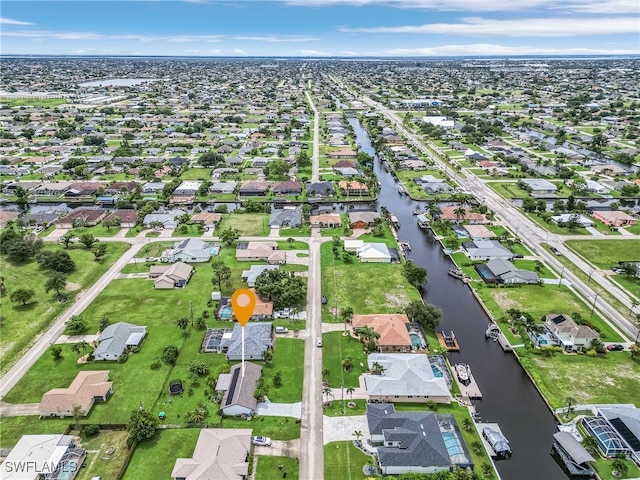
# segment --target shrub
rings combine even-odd
[[[179,353],[177,347],[173,346],[167,346],[163,351],[161,357],[162,362],[168,365],[175,365],[177,358]]]
[[[126,362],[128,358],[128,356],[125,352],[118,357],[117,362],[118,364],[122,364]]]
[[[150,367],[153,370],[157,370],[161,367],[162,363],[160,359],[158,358],[156,358],[151,362]]]
[[[141,347],[139,346],[134,346],[131,350],[132,353],[139,353],[141,351]]]
[[[51,347],[50,351],[52,356],[55,361],[62,359],[62,347],[61,347],[57,345],[52,347]]]
[[[85,434],[87,437],[91,437],[97,435],[99,432],[99,426],[94,424],[90,424],[92,425],[86,425],[83,430]]]

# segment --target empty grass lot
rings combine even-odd
[[[36,416],[23,416],[21,417],[0,417],[0,448],[10,448],[14,446],[24,434],[62,434],[70,423],[53,419],[40,419]]]
[[[263,480],[281,480],[285,471],[287,474],[287,479],[296,480],[299,478],[299,463],[297,459],[288,457],[258,455],[257,458],[257,465],[255,478]],[[284,467],[280,470],[279,466]]]
[[[90,439],[83,439],[81,442],[84,449],[89,451],[86,460],[87,468],[82,469],[76,478],[79,480],[90,480],[98,476],[105,479],[117,478],[118,474],[123,466],[128,452],[126,445],[126,441],[128,434],[127,430],[113,431],[104,430],[98,435]],[[110,447],[115,447],[115,452],[110,455],[105,455],[105,450]]]
[[[592,357],[585,355],[569,355],[557,354],[551,357],[530,354],[521,356],[521,362],[534,379],[536,384],[550,404],[555,408],[564,406],[566,397],[574,397],[579,404],[621,403],[637,402],[640,397],[640,362],[631,359],[629,352],[610,352],[602,356]]]
[[[329,370],[330,374],[325,380],[334,388],[338,388],[342,385],[346,387],[359,387],[359,376],[368,371],[367,358],[363,351],[364,346],[358,339],[351,336],[344,336],[342,332],[330,332],[323,334],[323,363],[322,367],[323,371]],[[346,372],[342,366],[341,361],[347,357],[351,358],[353,366],[351,372]],[[345,398],[349,397],[345,393]]]
[[[224,214],[222,220],[217,228],[217,232],[220,232],[229,228],[234,228],[238,230],[242,236],[268,236],[270,229],[268,224],[269,214],[251,213],[232,214]]]
[[[356,448],[351,441],[343,441],[339,442],[332,442],[324,446],[324,455],[325,459],[324,466],[324,478],[329,479],[354,480],[362,480],[366,478],[362,468],[373,458],[366,455]]]
[[[322,280],[322,294],[327,296],[329,300],[328,304],[323,306],[323,321],[335,322],[334,315],[335,297],[337,296],[339,308],[351,306],[356,314],[383,313],[393,313],[401,311],[408,302],[421,299],[418,291],[408,283],[402,274],[402,265],[387,263],[361,263],[355,258],[353,263],[345,264],[341,258],[334,259],[331,250],[331,242],[322,245],[321,250]]]
[[[211,169],[207,168],[189,168],[183,172],[179,177],[183,180],[200,180],[202,181],[211,179]]]
[[[106,256],[97,263],[91,251],[77,244],[67,250],[76,265],[76,270],[67,277],[67,290],[68,302],[60,303],[56,300],[54,292],[46,292],[44,286],[50,274],[41,268],[34,260],[18,264],[7,261],[5,256],[0,256],[0,268],[8,293],[2,300],[2,335],[0,335],[0,371],[3,375],[33,343],[38,335],[47,330],[59,315],[72,305],[78,294],[97,281],[120,256],[129,248],[129,244],[109,242]],[[37,293],[32,302],[26,305],[14,304],[10,299],[11,292],[20,288],[33,289]],[[53,251],[64,247],[46,244],[45,249]]]

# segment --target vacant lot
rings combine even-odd
[[[341,442],[332,442],[324,446],[324,455],[325,459],[324,466],[324,475],[326,479],[362,480],[366,478],[362,468],[373,458],[366,455],[356,448],[351,441],[343,441]]]
[[[216,232],[218,233],[228,228],[234,228],[238,230],[242,236],[268,236],[270,229],[268,224],[269,214],[252,213],[232,214],[224,214],[222,220]]]
[[[525,355],[521,360],[550,404],[555,408],[564,406],[566,397],[572,397],[580,404],[617,403],[627,403],[637,401],[640,397],[640,362],[631,359],[628,352],[610,352],[602,356],[592,357],[584,355],[567,355],[559,354],[549,357],[538,355]]]
[[[71,247],[67,251],[76,264],[76,270],[68,276],[66,292],[69,301],[62,303],[58,302],[53,291],[45,292],[45,285],[50,273],[39,268],[39,263],[32,261],[17,264],[7,261],[5,256],[0,257],[0,269],[8,292],[2,299],[2,333],[0,337],[0,371],[3,375],[33,343],[38,335],[47,330],[59,315],[72,305],[78,294],[97,281],[120,256],[129,248],[129,244],[109,242],[106,256],[99,262],[94,261],[94,256],[91,251],[79,245]],[[10,299],[11,292],[21,288],[33,289],[37,293],[32,302],[26,305],[14,304]],[[54,250],[64,248],[46,244],[45,249]]]
[[[335,322],[333,309],[336,295],[339,309],[351,306],[356,314],[381,313],[393,313],[401,311],[410,301],[420,299],[419,292],[405,280],[402,274],[402,265],[385,263],[361,263],[355,258],[353,263],[345,264],[341,258],[334,259],[331,252],[331,243],[326,243],[321,246],[322,260],[322,294],[329,298],[329,303],[323,306],[323,321]]]
[[[257,457],[256,479],[267,480],[279,480],[283,478],[283,473],[286,472],[288,479],[295,480],[299,479],[299,463],[297,459],[288,457],[268,456],[261,455]]]
[[[329,375],[324,380],[330,384],[333,388],[338,388],[342,385],[346,387],[359,387],[359,376],[368,371],[367,358],[363,350],[364,344],[357,339],[349,335],[345,337],[342,332],[331,332],[323,334],[323,371],[329,371]],[[342,360],[350,357],[353,367],[350,372],[346,372],[342,365]],[[344,399],[348,398],[346,391]]]

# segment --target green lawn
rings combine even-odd
[[[268,224],[269,214],[253,213],[232,214],[224,214],[222,220],[219,225],[217,231],[220,232],[228,228],[237,228],[241,235],[250,236],[268,236],[270,229]]]
[[[277,244],[279,250],[308,250],[309,248],[308,243],[301,241],[290,241],[278,241]]]
[[[309,237],[311,233],[311,228],[309,225],[305,225],[298,228],[281,228],[279,232],[281,238],[296,237]]]
[[[36,416],[24,416],[22,417],[0,417],[0,448],[9,448],[14,446],[24,434],[60,434],[64,432],[70,422],[64,421],[45,419],[41,420]]]
[[[176,242],[174,241],[161,241],[150,243],[141,248],[135,256],[135,258],[160,257],[163,251],[170,248],[173,248]]]
[[[299,479],[299,462],[297,458],[259,455],[257,458],[257,464],[255,478],[262,480],[281,480],[285,471],[288,479],[295,480]],[[282,469],[278,468],[282,465]]]
[[[536,384],[550,404],[555,408],[564,406],[566,397],[571,396],[581,404],[612,403],[633,403],[640,406],[640,362],[631,359],[628,352],[610,352],[602,356],[592,357],[585,355],[569,355],[559,354],[549,357],[541,355],[525,354],[518,350],[523,365],[534,379]]]
[[[12,107],[32,106],[35,107],[46,107],[44,108],[54,107],[65,104],[66,100],[63,98],[12,98],[2,97],[0,99],[0,103],[7,106]]]
[[[84,234],[91,234],[96,237],[113,237],[120,231],[120,227],[115,226],[108,228],[101,224],[91,227],[75,228],[69,231],[78,237]],[[79,239],[74,239],[74,241],[79,243]]]
[[[2,312],[2,335],[0,335],[0,371],[3,375],[32,344],[39,333],[46,331],[59,315],[72,305],[77,295],[98,280],[119,257],[129,248],[129,244],[110,242],[104,259],[96,263],[91,251],[79,245],[71,247],[67,250],[76,264],[76,270],[67,277],[67,290],[69,301],[60,304],[55,297],[55,293],[45,291],[44,286],[48,278],[48,273],[40,269],[38,264],[34,261],[18,264],[7,261],[5,256],[0,257],[0,267],[9,294],[3,299]],[[33,289],[36,293],[35,301],[24,306],[11,302],[9,296],[13,290],[20,288]],[[46,250],[56,250],[64,247],[52,245],[45,245]]]
[[[174,230],[171,237],[201,237],[205,233],[205,229],[204,225],[200,224],[183,224]]]
[[[345,387],[358,387],[359,383],[358,379],[361,374],[368,372],[367,357],[363,351],[363,344],[357,339],[349,335],[345,337],[341,331],[336,332],[323,333],[323,371],[328,370],[331,372],[326,380],[333,388],[339,388],[342,384]],[[350,372],[346,372],[342,366],[342,360],[348,357],[352,360],[353,367]],[[349,397],[345,391],[345,398]]]
[[[191,458],[201,430],[195,429],[170,429],[158,431],[153,438],[142,442],[138,445],[127,468],[123,479],[127,480],[150,479],[164,479],[171,478],[171,473],[177,458]]]
[[[620,261],[629,260],[636,260],[640,251],[640,239],[626,240],[606,239],[608,240],[570,240],[565,242],[568,247],[575,251],[585,259],[602,269],[609,269]]]
[[[389,227],[387,224],[384,224],[384,236],[380,237],[375,236],[372,234],[365,234],[360,236],[359,239],[365,242],[380,243],[385,243],[389,247],[398,248],[398,244]]]
[[[413,300],[417,300],[421,298],[418,291],[408,283],[402,274],[402,265],[385,263],[360,263],[356,258],[352,264],[345,264],[341,258],[334,260],[331,250],[331,242],[322,245],[321,249],[322,277],[322,294],[327,296],[330,300],[328,304],[323,306],[323,321],[335,322],[333,308],[335,304],[334,300],[337,295],[339,308],[351,306],[356,314],[381,313],[394,313],[402,310],[406,304]]]
[[[82,448],[89,451],[86,460],[87,468],[82,469],[76,478],[79,480],[90,480],[97,476],[105,479],[112,478],[116,478],[124,464],[128,451],[125,443],[129,433],[125,430],[104,430],[98,435],[89,439],[82,439]],[[115,452],[110,455],[105,455],[105,450],[110,447],[115,447]]]
[[[324,477],[329,480],[339,479],[342,480],[364,480],[366,476],[363,471],[364,466],[373,458],[366,455],[356,448],[351,441],[342,441],[340,442],[332,442],[324,446]]]
[[[640,478],[640,470],[632,460],[626,460],[625,462],[628,468],[628,472],[622,477],[616,477],[612,474],[611,459],[601,458],[596,456],[596,461],[591,463],[592,467],[596,470],[598,477],[602,480],[618,480],[619,478],[632,480]]]
[[[263,375],[265,383],[270,386],[268,396],[270,401],[281,403],[294,403],[302,400],[302,389],[304,369],[304,341],[301,339],[289,338],[276,338],[275,348],[273,352],[273,358],[271,364],[260,363],[263,368]],[[279,389],[273,385],[273,377],[277,371],[281,371],[282,385]]]
[[[211,169],[207,168],[189,168],[182,173],[179,178],[183,180],[200,180],[202,181],[211,179]]]

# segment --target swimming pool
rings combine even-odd
[[[417,348],[422,348],[423,343],[419,335],[415,333],[410,333],[409,335],[413,346]]]
[[[226,320],[230,318],[232,314],[232,307],[228,305],[225,305],[220,311],[220,318]]]
[[[449,455],[450,457],[454,457],[460,455],[464,455],[464,451],[459,439],[455,432],[442,432],[442,436]]]

